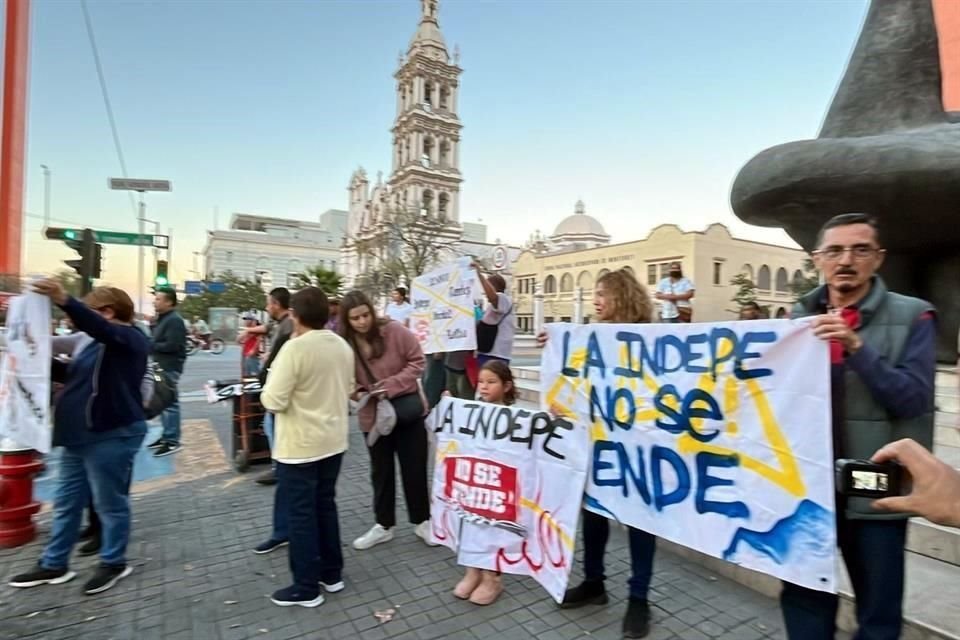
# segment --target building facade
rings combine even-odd
[[[459,65],[459,53],[449,54],[438,21],[438,0],[421,0],[420,22],[405,54],[400,57],[395,75],[396,115],[392,129],[392,171],[386,182],[380,173],[372,186],[363,167],[354,171],[349,183],[349,218],[347,236],[342,251],[342,261],[345,286],[355,286],[359,276],[377,270],[380,257],[364,250],[364,246],[383,246],[387,244],[387,221],[398,211],[416,212],[426,225],[430,225],[444,245],[457,245],[464,236],[464,229],[460,222],[460,187],[463,181],[459,163],[460,134],[462,127],[458,114],[459,77],[462,71]],[[485,228],[482,239],[473,233],[472,242],[486,243]]]
[[[204,264],[203,279],[229,271],[240,278],[259,280],[266,289],[276,286],[288,286],[297,280],[294,275],[317,266],[341,273],[340,250],[345,237],[348,213],[341,210],[328,210],[320,216],[319,222],[313,222],[239,213],[232,216],[229,229],[209,231],[203,252]]]
[[[789,285],[802,277],[806,253],[799,249],[735,238],[723,224],[710,224],[704,231],[684,231],[672,224],[658,226],[643,239],[619,244],[597,244],[590,248],[578,248],[576,243],[557,243],[554,239],[571,226],[566,219],[549,239],[536,238],[514,262],[512,283],[519,329],[525,333],[535,330],[535,296],[542,295],[543,322],[591,320],[593,315],[593,290],[596,280],[608,271],[622,268],[631,271],[652,293],[659,281],[666,276],[670,262],[680,262],[685,276],[692,280],[697,290],[693,302],[694,321],[715,321],[736,319],[739,310],[732,300],[738,289],[729,281],[741,272],[757,285],[757,303],[770,307],[771,317],[783,317],[789,312],[794,298]],[[599,221],[578,219],[573,228],[598,237],[605,234]]]

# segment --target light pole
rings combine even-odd
[[[42,164],[40,165],[44,175],[44,228],[48,227],[50,223],[50,209],[51,187],[51,171],[47,165]]]

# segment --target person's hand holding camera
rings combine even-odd
[[[872,503],[875,508],[888,511],[916,513],[935,523],[953,527],[960,527],[960,473],[939,459],[918,443],[910,439],[902,439],[885,446],[874,454],[872,461],[880,463],[891,461],[899,462],[910,476],[906,486],[913,486],[908,495],[883,498]]]

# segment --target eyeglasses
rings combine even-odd
[[[864,261],[874,256],[874,254],[883,252],[883,250],[869,245],[855,245],[850,247],[836,246],[831,246],[824,249],[812,251],[813,255],[819,255],[824,259],[828,261],[836,261],[849,251],[854,261]]]

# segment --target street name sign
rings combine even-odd
[[[172,189],[171,182],[167,180],[133,179],[131,178],[109,178],[108,180],[110,189],[117,190],[126,190],[142,192],[151,191],[170,192]]]

